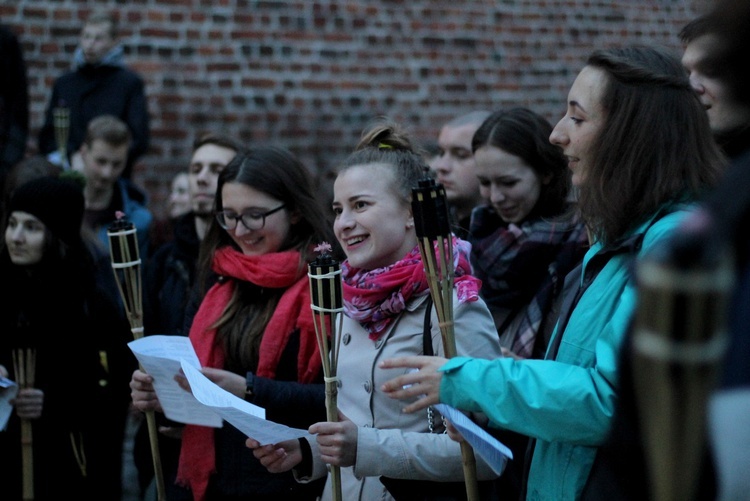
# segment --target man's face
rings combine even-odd
[[[212,215],[219,174],[237,154],[233,149],[209,143],[201,146],[194,151],[188,171],[189,183],[189,192],[191,200],[191,206],[194,213],[199,216],[208,217]]]
[[[750,124],[750,109],[738,105],[732,99],[729,93],[729,89],[719,77],[712,75],[706,71],[705,57],[713,43],[716,43],[716,36],[707,34],[696,38],[686,45],[682,58],[682,65],[688,73],[691,85],[699,97],[700,101],[706,110],[711,128],[716,136]]]
[[[479,184],[476,175],[471,143],[474,135],[480,124],[469,124],[457,127],[444,126],[439,135],[438,142],[440,150],[440,156],[431,164],[437,175],[437,180],[444,186],[448,202],[457,207],[469,209],[478,204],[481,198],[479,191]]]
[[[99,23],[86,24],[83,29],[81,35],[80,43],[86,62],[92,64],[98,63],[116,44],[116,39],[112,37],[110,22],[97,22]]]
[[[92,142],[90,148],[85,142],[81,148],[81,157],[83,161],[83,172],[86,178],[86,191],[91,190],[92,193],[103,192],[113,189],[114,184],[122,173],[126,166],[128,151],[128,143],[118,146],[112,145],[101,139],[97,139]]]

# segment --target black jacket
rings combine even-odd
[[[111,57],[104,63],[96,65],[84,64],[71,71],[64,74],[55,80],[45,114],[45,121],[39,133],[38,146],[40,153],[47,154],[57,150],[54,132],[53,107],[64,106],[70,108],[70,124],[67,151],[68,155],[78,150],[84,139],[88,122],[99,115],[110,114],[119,117],[129,126],[132,134],[132,140],[125,177],[129,177],[130,166],[142,155],[147,152],[150,140],[149,119],[144,81],[138,74],[122,65],[121,57]]]

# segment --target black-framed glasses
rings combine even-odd
[[[248,211],[238,214],[233,211],[217,211],[215,215],[218,223],[222,228],[228,231],[235,230],[239,220],[249,230],[261,230],[265,225],[266,217],[275,213],[286,207],[284,203],[276,208],[266,212]]]

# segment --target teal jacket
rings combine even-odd
[[[527,500],[573,501],[580,498],[594,460],[597,448],[605,440],[612,420],[617,394],[617,366],[618,354],[636,306],[636,290],[632,267],[632,248],[622,245],[608,259],[570,314],[555,360],[532,359],[517,361],[511,358],[488,360],[460,357],[452,359],[440,369],[444,372],[440,389],[440,401],[463,410],[486,413],[493,426],[508,429],[537,439],[528,480]],[[683,207],[660,218],[654,217],[633,232],[627,239],[643,235],[636,259],[640,258],[669,237],[688,211]],[[599,244],[594,244],[583,258],[581,277],[573,277],[582,284],[587,271],[606,253]],[[560,325],[559,321],[549,346],[554,344]]]

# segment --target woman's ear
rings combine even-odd
[[[290,221],[290,225],[294,225],[300,222],[302,219],[298,209],[296,209],[289,215]]]

